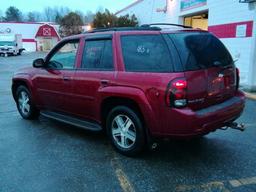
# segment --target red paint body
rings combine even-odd
[[[28,86],[33,96],[33,101],[39,109],[47,109],[66,113],[102,124],[102,119],[106,118],[101,116],[102,104],[105,100],[113,97],[133,100],[138,106],[143,116],[146,127],[152,136],[194,136],[210,132],[222,127],[228,122],[232,121],[239,117],[243,110],[245,99],[243,93],[236,89],[236,71],[234,67],[223,70],[223,75],[229,79],[228,86],[222,85],[218,80],[216,68],[194,71],[171,73],[128,72],[125,69],[120,41],[120,36],[126,34],[159,34],[159,31],[127,31],[125,32],[106,32],[100,34],[112,34],[114,64],[115,70],[109,72],[105,71],[93,71],[79,70],[86,37],[95,34],[85,34],[68,38],[80,39],[79,49],[77,54],[75,70],[49,70],[42,68],[28,68],[21,70],[14,75],[13,80],[13,85],[18,82],[22,81]],[[184,78],[187,82],[187,98],[190,102],[185,108],[175,108],[166,105],[166,99],[165,99],[168,83],[177,78]],[[233,99],[237,99],[235,103],[223,105]],[[109,84],[103,85],[100,81],[107,80]],[[69,81],[64,81],[64,77],[69,79]],[[203,98],[203,100],[195,100],[199,98]],[[184,32],[191,32],[189,30]]]

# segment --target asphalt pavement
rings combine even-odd
[[[232,130],[219,130],[202,138],[188,141],[180,140],[162,141],[156,151],[145,153],[136,158],[130,158],[120,155],[113,150],[104,134],[86,131],[45,118],[40,116],[38,120],[30,121],[23,120],[18,113],[11,94],[11,79],[13,72],[19,68],[32,65],[33,58],[44,57],[45,53],[25,53],[21,56],[16,56],[5,58],[0,56],[0,192],[54,192],[61,191],[65,192],[116,191],[161,191],[194,192],[200,191],[207,192],[256,192],[256,101],[247,99],[245,111],[238,121],[246,124],[247,130],[243,132]]]

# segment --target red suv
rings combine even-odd
[[[33,68],[27,68],[19,71],[13,76],[12,92],[20,114],[25,119],[35,119],[39,114],[63,122],[76,126],[95,131],[106,130],[113,146],[121,153],[127,155],[134,155],[141,151],[155,137],[189,137],[203,135],[229,125],[240,116],[244,108],[245,98],[243,93],[238,90],[239,84],[239,73],[235,66],[231,55],[218,38],[208,32],[181,27],[162,29],[158,27],[145,26],[133,28],[117,28],[101,30],[95,30],[79,35],[66,38],[57,44],[44,59],[38,59],[33,62]]]

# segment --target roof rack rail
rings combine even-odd
[[[193,27],[184,25],[169,23],[153,23],[151,24],[145,24],[140,26],[143,27],[149,27],[157,25],[160,25],[173,26],[185,28],[188,28],[193,29],[191,28]]]
[[[142,26],[138,26],[140,27],[121,27],[105,28],[98,28],[94,29],[84,32],[85,33],[92,33],[101,32],[116,31],[137,31],[135,30],[144,31],[148,31],[152,30],[155,31],[159,31],[162,29],[158,27]]]

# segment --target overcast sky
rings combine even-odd
[[[112,12],[115,12],[123,8],[131,3],[135,1],[136,0],[0,0],[1,2],[0,9],[3,14],[8,6],[14,6],[21,10],[22,12],[37,11],[41,12],[44,8],[48,6],[52,7],[57,6],[69,7],[72,10],[80,10],[84,12],[88,10],[95,12],[100,6],[108,9]]]

